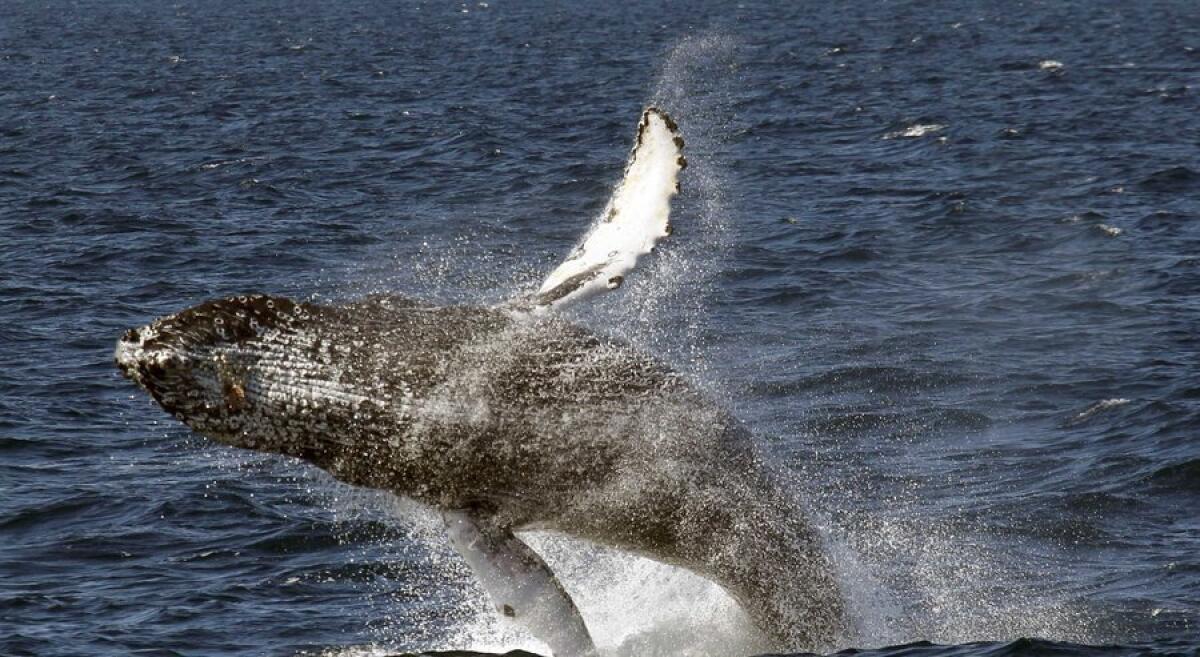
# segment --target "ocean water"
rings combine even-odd
[[[378,492],[350,489],[297,462],[219,447],[189,433],[116,373],[111,348],[123,330],[212,297],[255,290],[333,302],[380,290],[451,302],[490,303],[534,288],[588,226],[618,179],[640,109],[657,103],[679,120],[689,160],[672,218],[677,232],[622,290],[572,312],[577,322],[653,351],[736,412],[800,495],[826,539],[856,625],[841,647],[874,657],[1200,655],[1200,18],[1191,2],[829,3],[253,2],[52,1],[4,4],[0,21],[0,655],[381,655],[455,649],[494,652],[543,648],[495,618],[427,512]],[[711,584],[661,565],[548,536],[531,537],[574,594],[606,655],[734,655],[755,653],[735,606]]]

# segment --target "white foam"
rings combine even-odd
[[[918,138],[944,130],[947,126],[943,124],[930,123],[932,124],[914,124],[904,129],[890,132],[884,135],[883,139],[912,138]]]
[[[538,531],[521,535],[547,562],[578,607],[602,657],[721,657],[740,654],[756,654],[768,650],[746,615],[722,588],[688,571],[581,541]],[[421,649],[454,649],[501,653],[518,649],[549,655],[547,648],[513,622],[496,613],[486,602],[486,595],[469,577],[462,582],[461,564],[453,557],[433,563],[448,581],[471,590],[461,591],[471,603],[454,611],[459,622],[441,641]],[[391,628],[401,641],[408,632],[407,628]]]
[[[1074,416],[1071,420],[1071,424],[1079,423],[1090,418],[1095,415],[1130,403],[1131,399],[1121,398],[1112,398],[1099,401],[1092,404]]]

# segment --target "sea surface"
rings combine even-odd
[[[1193,0],[1136,2],[487,2],[41,0],[0,5],[0,656],[370,656],[443,650],[546,652],[535,641],[500,623],[442,537],[433,514],[382,493],[351,489],[298,462],[220,447],[190,433],[117,374],[111,352],[122,331],[213,297],[258,290],[332,303],[382,291],[448,302],[490,303],[532,290],[597,216],[621,171],[641,108],[654,103],[674,114],[688,143],[672,238],[619,291],[570,312],[575,321],[658,354],[746,422],[825,536],[856,626],[840,647],[873,657],[1094,657],[1200,655],[1200,12]],[[664,566],[550,536],[531,537],[575,595],[605,655],[742,655],[754,652],[735,625],[736,608],[715,586]]]

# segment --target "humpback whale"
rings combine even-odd
[[[261,293],[211,300],[124,333],[115,347],[116,366],[169,413],[196,432],[227,445],[296,457],[324,469],[346,484],[387,490],[440,511],[448,536],[500,613],[523,625],[558,657],[594,655],[596,648],[573,601],[544,560],[517,535],[530,529],[560,533],[686,568],[717,583],[732,595],[778,649],[828,650],[846,629],[841,597],[819,537],[755,451],[748,431],[733,416],[659,361],[622,341],[589,331],[563,319],[556,309],[619,287],[638,262],[671,232],[668,218],[684,161],[678,127],[661,109],[644,110],[623,179],[588,234],[535,292],[494,307],[441,305],[381,294],[341,305],[321,305]]]

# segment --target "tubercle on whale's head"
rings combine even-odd
[[[253,393],[253,364],[247,357],[255,351],[246,347],[267,332],[280,330],[308,316],[309,306],[282,298],[256,294],[210,301],[128,331],[118,340],[114,353],[115,363],[124,375],[150,394],[163,409],[196,431],[222,442],[240,447],[261,448],[256,443],[263,438],[257,418],[259,401]]]

